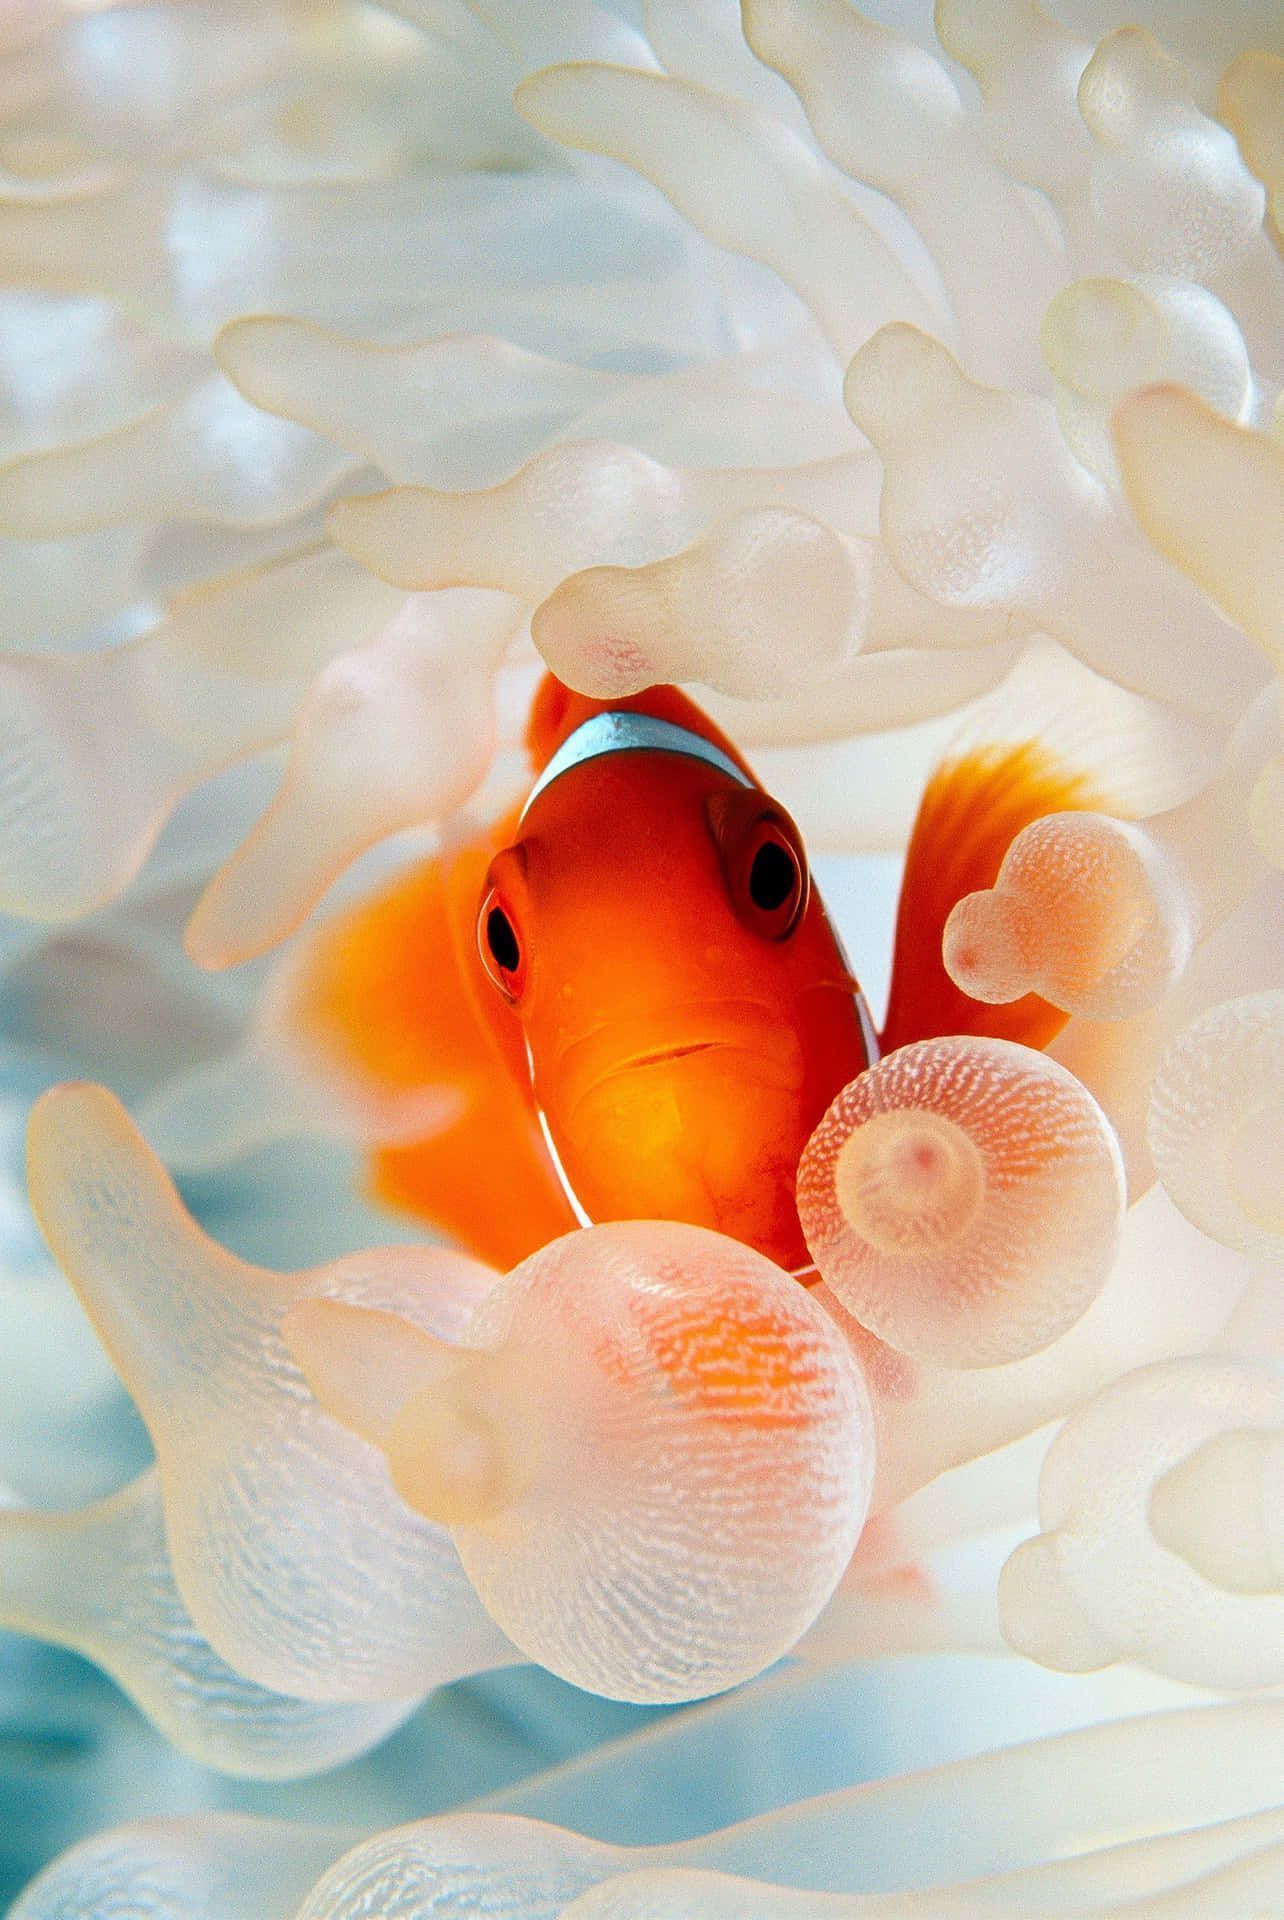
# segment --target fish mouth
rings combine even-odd
[[[770,1005],[746,996],[702,997],[652,1014],[646,1007],[632,1011],[619,1020],[604,1020],[561,1043],[556,1054],[557,1071],[593,1078],[604,1068],[614,1073],[636,1066],[659,1064],[712,1050],[775,1051],[788,1046],[778,1014]],[[629,1052],[628,1040],[645,1043],[657,1029],[687,1036],[658,1047],[642,1045],[636,1052]]]
[[[625,1071],[673,1061],[714,1050],[728,1050],[729,1043],[712,1040],[701,1040],[655,1050],[636,1056],[622,1063],[616,1071]]]
[[[718,1039],[701,1038],[625,1054],[576,1063],[581,1067],[561,1107],[567,1122],[573,1127],[587,1105],[611,1090],[620,1095],[631,1085],[640,1092],[653,1083],[651,1076],[720,1073],[726,1077],[728,1097],[734,1098],[738,1086],[752,1091],[756,1097],[793,1098],[802,1082],[803,1070],[798,1048],[781,1037],[747,1034]]]
[[[741,1082],[757,1096],[790,1097],[806,1078],[800,1038],[767,1005],[747,997],[731,996],[724,999],[693,1000],[666,1013],[667,1038],[659,1045],[654,1020],[637,1019],[629,1033],[628,1023],[604,1022],[561,1046],[546,1080],[534,1073],[536,1097],[547,1113],[561,1115],[565,1124],[572,1124],[585,1105],[610,1088],[621,1097],[629,1087],[646,1096],[668,1074],[677,1086],[691,1077],[723,1076],[730,1099]]]

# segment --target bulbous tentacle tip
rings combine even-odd
[[[1062,289],[1047,307],[1039,334],[1043,356],[1069,406],[1057,408],[1063,427],[1076,434],[1073,450],[1089,451],[1083,431],[1091,421],[1098,439],[1098,458],[1091,463],[1110,484],[1117,484],[1117,466],[1106,450],[1109,410],[1127,394],[1175,378],[1217,412],[1233,420],[1246,417],[1254,401],[1252,367],[1241,330],[1230,310],[1209,291],[1184,280],[1138,282],[1102,276],[1084,278]]]
[[[513,89],[512,99],[515,112],[539,133],[554,141],[571,147],[588,144],[578,110],[587,105],[591,124],[592,109],[596,104],[593,88],[589,84],[598,64],[586,61],[554,62],[523,76]]]
[[[1240,1429],[1217,1434],[1157,1481],[1150,1499],[1150,1521],[1156,1540],[1216,1587],[1240,1595],[1263,1595],[1284,1592],[1284,1429]]]
[[[955,904],[945,924],[942,937],[942,956],[947,974],[968,996],[986,1004],[1006,1004],[1036,988],[1030,955],[1037,936],[1023,902],[997,887],[966,895]]]
[[[394,1313],[326,1298],[309,1298],[292,1305],[281,1319],[281,1337],[317,1400],[334,1419],[385,1451],[400,1409],[450,1364],[451,1347]]]
[[[869,596],[869,555],[811,516],[764,507],[735,515],[680,553],[638,568],[595,567],[567,577],[539,607],[531,621],[531,636],[548,665],[565,683],[596,698],[621,698],[663,681],[698,682],[737,698],[784,698],[839,667],[861,649]],[[807,626],[790,642],[797,607],[808,608]]]
[[[993,888],[964,897],[953,909],[944,929],[942,953],[949,976],[972,998],[998,1005],[1032,991],[1066,1012],[1096,1019],[1125,1019],[1152,1006],[1182,973],[1195,941],[1195,913],[1173,865],[1143,829],[1101,814],[1077,812],[1044,816],[1023,830],[1008,849]]]
[[[1009,1042],[962,1036],[916,1043],[892,1053],[839,1094],[802,1156],[797,1203],[809,1247],[824,1280],[859,1322],[900,1352],[947,1367],[985,1367],[1021,1358],[1052,1342],[1080,1317],[1102,1286],[1113,1261],[1124,1211],[1124,1178],[1118,1144],[1105,1117],[1080,1082],[1042,1055]]]
[[[451,1530],[463,1564],[488,1611],[513,1642],[554,1673],[610,1697],[657,1702],[696,1698],[737,1683],[787,1651],[825,1603],[850,1558],[867,1510],[873,1470],[872,1414],[856,1360],[843,1335],[793,1280],[758,1254],[718,1235],[668,1222],[590,1228],[552,1243],[490,1289],[446,1367],[402,1403],[385,1436],[393,1482],[408,1504]],[[313,1310],[289,1332],[319,1386],[318,1333],[329,1342],[338,1322]]]
[[[1222,1003],[1184,1029],[1164,1055],[1153,1083],[1146,1135],[1161,1180],[1177,1207],[1200,1229],[1225,1245],[1277,1258],[1284,1241],[1284,991],[1272,990]]]
[[[413,590],[444,584],[417,564],[425,489],[409,486],[396,486],[367,494],[350,494],[334,501],[326,512],[325,531],[332,544],[369,572],[396,587]]]
[[[933,12],[936,33],[946,51],[983,83],[995,76],[1007,77],[1010,68],[1033,49],[1048,47],[1060,52],[1068,45],[1075,46],[1067,29],[1035,0],[936,0]],[[1085,44],[1080,65],[1090,51]],[[1044,104],[1035,96],[1030,107]]]
[[[952,391],[970,385],[950,351],[938,340],[913,324],[896,321],[879,328],[850,361],[844,378],[843,397],[849,416],[883,454],[907,438],[916,437],[925,413],[934,413]]]
[[[1234,424],[1184,385],[1169,380],[1126,394],[1110,415],[1110,431],[1128,504],[1149,540],[1176,567],[1189,577],[1240,629],[1258,642],[1278,672],[1284,670],[1284,620],[1278,587],[1284,543],[1284,450],[1274,436]]]
[[[1171,88],[1169,74],[1179,72],[1150,33],[1140,26],[1122,26],[1104,35],[1081,76],[1078,96],[1081,115],[1096,139],[1116,147],[1135,137],[1139,122],[1157,107]]]
[[[407,1504],[423,1516],[449,1528],[485,1524],[513,1502],[530,1485],[538,1455],[541,1384],[522,1354],[456,1348],[392,1312],[353,1306],[337,1300],[316,1298],[300,1301],[283,1316],[281,1335],[318,1401],[332,1417],[387,1454],[394,1485]]]
[[[1261,770],[1250,796],[1249,807],[1249,827],[1255,845],[1267,861],[1277,869],[1284,870],[1284,753],[1272,757]]]
[[[998,1595],[1003,1637],[1015,1651],[1059,1672],[1081,1673],[1098,1671],[1114,1662],[1119,1652],[1107,1633],[1097,1626],[1074,1597],[1060,1564],[1056,1534],[1041,1534],[1018,1547],[1005,1563],[1000,1576]]]
[[[107,1207],[121,1230],[138,1228],[139,1207],[151,1198],[173,1194],[167,1177],[117,1097],[106,1087],[90,1081],[65,1081],[46,1090],[32,1106],[27,1129],[27,1171],[30,1202],[47,1243],[75,1286],[93,1278],[94,1213]],[[104,1256],[114,1239],[99,1221]]]
[[[236,942],[222,922],[221,903],[211,883],[204,891],[183,928],[182,947],[188,959],[203,972],[213,973],[225,972],[249,956],[239,950]]]
[[[1155,377],[1162,343],[1158,315],[1144,291],[1127,281],[1102,277],[1082,279],[1062,289],[1046,309],[1040,328],[1040,344],[1046,364],[1058,381],[1087,400],[1108,400]]]
[[[223,372],[254,404],[273,410],[270,377],[287,373],[290,359],[289,349],[304,331],[306,323],[268,314],[246,314],[233,318],[219,330],[211,344],[212,355]]]
[[[57,1139],[70,1123],[73,1127],[86,1116],[101,1118],[120,1116],[128,1124],[122,1104],[106,1087],[91,1081],[68,1079],[47,1088],[33,1103],[28,1124],[28,1154],[41,1155],[48,1144]]]
[[[835,1196],[847,1222],[874,1248],[886,1254],[929,1252],[954,1243],[972,1228],[984,1200],[986,1180],[983,1160],[968,1132],[946,1115],[920,1110],[872,1113],[845,1141],[834,1168]]]
[[[452,1529],[490,1527],[511,1513],[532,1486],[540,1469],[541,1437],[549,1412],[539,1369],[524,1353],[504,1351],[464,1353],[434,1383],[408,1400],[397,1413],[388,1435],[387,1450],[394,1485],[408,1504],[428,1518]]]
[[[1020,1650],[1055,1668],[1102,1662],[1093,1635],[1117,1657],[1195,1686],[1235,1690],[1277,1685],[1284,1670],[1284,1611],[1281,1607],[1279,1569],[1284,1566],[1284,1538],[1278,1518],[1284,1384],[1276,1367],[1207,1352],[1128,1371],[1079,1407],[1053,1441],[1040,1474],[1039,1503],[1044,1532],[1012,1555],[1001,1579],[999,1601],[1005,1634]]]

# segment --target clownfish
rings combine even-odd
[[[629,1218],[671,1219],[716,1228],[803,1276],[811,1269],[794,1202],[796,1169],[809,1138],[838,1091],[888,1050],[935,1033],[986,1033],[1044,1047],[1066,1017],[1033,994],[1003,1007],[972,1002],[944,973],[940,932],[961,895],[991,885],[1014,834],[1043,813],[1098,804],[1087,779],[1058,765],[1034,743],[971,751],[941,765],[925,790],[910,843],[898,912],[889,1009],[880,1035],[811,875],[800,832],[729,741],[686,695],[666,686],[610,703],[575,694],[548,674],[539,686],[526,735],[533,782],[521,806],[465,844],[449,849],[326,926],[314,941],[294,999],[297,1039],[340,1072],[367,1076],[394,1093],[434,1087],[453,1095],[449,1118],[426,1138],[374,1150],[369,1181],[376,1198],[413,1214],[487,1262],[507,1267],[575,1225]]]

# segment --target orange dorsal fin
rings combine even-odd
[[[891,990],[881,1043],[885,1052],[926,1037],[951,1034],[988,1035],[1046,1048],[1068,1017],[1034,993],[1002,1006],[980,1003],[962,992],[947,975],[941,954],[944,925],[954,905],[965,895],[992,887],[1012,838],[1034,820],[1052,812],[1106,807],[1091,777],[1067,767],[1035,741],[971,748],[942,763],[931,777],[922,797],[909,845],[897,916]]]

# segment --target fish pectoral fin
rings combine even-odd
[[[475,1024],[463,1003],[450,938],[441,864],[431,859],[373,897],[329,921],[313,935],[289,975],[273,1016],[293,1060],[359,1101],[410,1099],[427,1088],[465,1090],[477,1069],[477,1048],[469,1029]]]
[[[474,985],[466,978],[461,958],[472,901],[490,855],[489,844],[446,863],[432,859],[321,928],[296,966],[276,1018],[289,1053],[301,1074],[347,1100],[368,1123],[370,1191],[378,1200],[423,1221],[489,1263],[508,1266],[575,1225],[542,1142],[526,1077],[514,1070],[513,1047],[490,1026]],[[433,1096],[433,1122],[417,1132],[412,1116]]]

